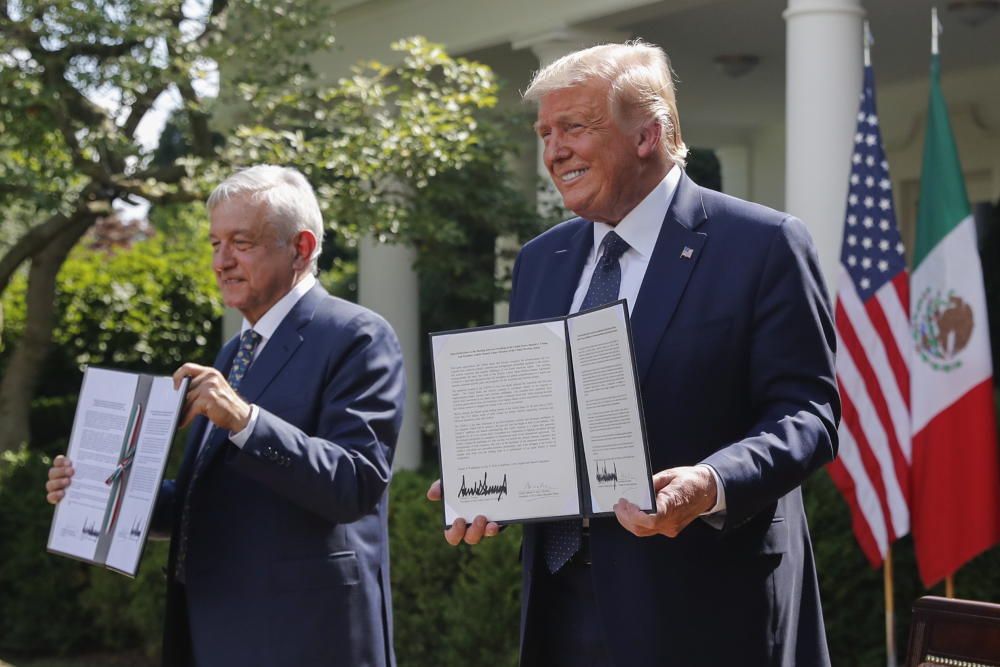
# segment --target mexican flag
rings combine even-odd
[[[932,55],[930,93],[911,284],[911,324],[916,353],[911,371],[912,429],[913,437],[911,526],[921,578],[927,588],[954,572],[964,563],[1000,541],[1000,458],[998,454],[989,334],[981,264],[977,250],[976,230],[940,85],[939,55]]]

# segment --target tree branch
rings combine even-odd
[[[180,76],[176,83],[183,99],[188,107],[187,111],[192,133],[192,149],[194,154],[203,157],[212,157],[213,151],[211,133],[208,122],[208,115],[198,109],[200,102],[189,79],[185,76]]]
[[[138,97],[131,107],[128,118],[122,129],[123,133],[128,137],[133,138],[138,125],[152,107],[159,95],[167,88],[167,84],[160,81],[157,85],[148,87],[144,93]]]
[[[10,450],[28,440],[30,403],[41,376],[42,364],[51,346],[56,300],[56,277],[67,255],[79,238],[94,221],[94,215],[85,215],[80,226],[63,228],[50,242],[33,254],[26,295],[26,316],[23,335],[12,352],[0,383],[0,452]]]
[[[92,223],[93,216],[110,213],[111,209],[109,202],[93,199],[94,191],[85,190],[80,196],[80,202],[70,215],[55,214],[39,225],[32,228],[19,238],[17,242],[0,258],[0,295],[5,290],[12,275],[25,260],[38,253],[55,238],[64,233],[83,233]]]
[[[204,31],[195,40],[199,46],[204,47],[215,33],[219,31],[224,23],[224,19],[220,18],[227,11],[229,4],[229,0],[214,0],[210,11],[207,18]]]
[[[101,60],[123,56],[136,46],[142,44],[142,40],[128,40],[123,42],[115,44],[101,44],[79,43],[69,44],[56,52],[66,59],[78,56],[88,56],[97,58]]]

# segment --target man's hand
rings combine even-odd
[[[657,473],[653,478],[657,513],[649,515],[627,500],[621,499],[614,506],[615,513],[622,526],[637,536],[644,537],[659,534],[674,538],[698,516],[710,510],[716,503],[717,491],[714,476],[710,470],[704,466],[671,468]]]
[[[183,417],[179,427],[184,428],[198,415],[204,415],[218,427],[236,433],[244,429],[249,422],[251,411],[250,405],[243,400],[229,384],[219,371],[213,368],[186,362],[173,375],[174,386],[177,390],[185,377],[191,378],[186,397]]]
[[[65,494],[65,489],[70,485],[74,470],[69,459],[62,455],[59,455],[54,459],[53,464],[48,473],[48,480],[45,485],[47,494],[45,500],[54,505],[61,501]]]
[[[480,514],[473,521],[471,525],[467,525],[463,518],[456,519],[450,528],[444,531],[445,540],[454,547],[463,541],[471,545],[477,544],[485,537],[492,537],[498,534],[500,528],[498,524],[491,522]],[[431,484],[426,495],[429,501],[439,501],[443,498],[440,478]]]

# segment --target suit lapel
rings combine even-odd
[[[239,386],[238,393],[249,403],[254,403],[286,364],[303,340],[300,330],[312,320],[317,304],[327,294],[318,284],[299,300],[281,323],[258,357],[254,360]],[[225,447],[220,446],[228,437],[228,432],[220,430],[213,433],[205,444],[206,455],[212,458],[205,463],[206,467]],[[225,348],[217,360],[216,368],[226,376],[237,351],[235,345],[227,352]],[[204,436],[203,429],[197,441],[199,445]],[[212,427],[206,420],[206,428]],[[218,361],[224,361],[223,365],[219,366]]]
[[[527,314],[529,319],[541,319],[568,315],[581,273],[593,244],[593,223],[583,225],[569,237],[566,246],[553,252],[549,259],[549,266],[546,272],[545,284],[540,287],[542,296],[539,300],[538,309]]]
[[[325,295],[325,291],[318,284],[302,297],[283,320],[256,360],[251,365],[239,387],[239,393],[246,401],[253,404],[284,367],[303,341],[301,329],[312,320],[317,305]]]
[[[698,186],[682,172],[675,195],[667,212],[642,283],[631,318],[639,381],[644,381],[660,338],[667,329],[691,275],[701,256],[709,236],[696,230],[707,218]]]

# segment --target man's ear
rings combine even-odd
[[[659,123],[652,119],[644,122],[639,126],[637,137],[637,156],[643,159],[646,159],[656,155],[660,152],[660,144],[663,139],[663,128]]]
[[[306,269],[309,265],[312,257],[317,247],[317,239],[314,233],[309,230],[301,230],[293,237],[292,244],[295,250],[295,258],[292,266],[298,271]]]

